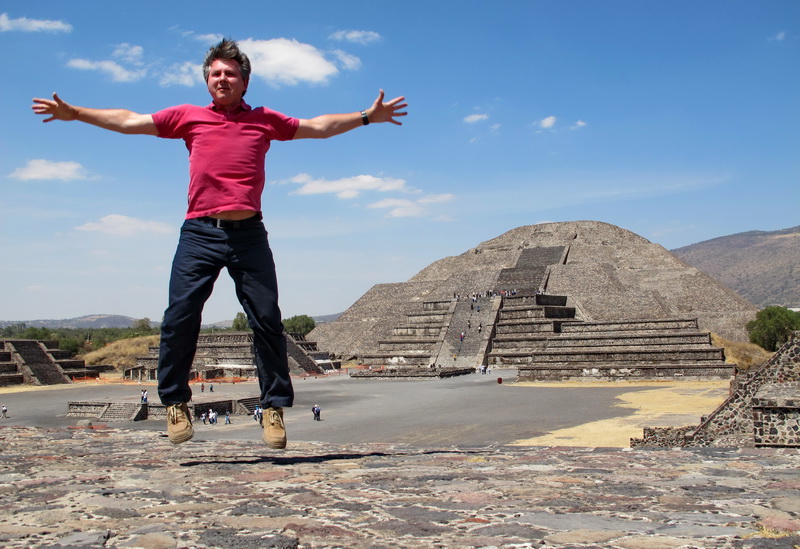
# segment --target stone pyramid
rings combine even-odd
[[[706,274],[684,263],[664,248],[620,227],[596,221],[576,221],[533,225],[516,228],[460,254],[434,262],[406,282],[375,285],[334,322],[319,325],[308,337],[322,348],[343,358],[390,357],[398,339],[422,342],[432,338],[452,342],[462,328],[455,325],[457,321],[474,327],[480,322],[485,345],[474,347],[474,353],[487,355],[500,317],[496,301],[477,301],[469,305],[470,321],[452,303],[475,295],[560,296],[575,321],[594,323],[649,320],[695,319],[698,328],[735,341],[746,341],[745,323],[755,317],[756,307]],[[417,365],[439,362],[453,351],[452,345],[440,345],[430,352],[424,351]],[[484,305],[475,315],[475,303]],[[542,313],[556,318],[563,313]]]

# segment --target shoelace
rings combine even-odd
[[[177,424],[179,420],[179,411],[182,412],[178,406],[171,406],[168,414],[170,423]],[[184,414],[184,415],[191,424],[191,420]]]
[[[274,410],[270,412],[270,423],[275,425],[279,427],[283,427],[281,415],[278,412]]]

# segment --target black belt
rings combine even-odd
[[[241,220],[232,220],[220,219],[208,216],[197,218],[198,220],[209,224],[217,228],[224,229],[241,229],[254,228],[262,225],[262,214],[257,212],[257,214],[248,218]]]

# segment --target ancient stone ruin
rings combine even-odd
[[[58,342],[54,340],[34,340],[8,339],[0,341],[0,386],[16,385],[20,384],[47,385],[70,383],[75,379],[96,378],[105,367],[87,367],[83,360],[75,359],[71,352],[58,349]]]
[[[750,447],[755,446],[800,447],[800,332],[795,332],[770,360],[759,367],[743,372],[738,372],[732,382],[728,398],[713,412],[702,419],[699,425],[676,428],[645,428],[642,439],[631,439],[631,447],[651,446],[662,447],[727,446]]]
[[[484,365],[518,368],[520,380],[709,378],[732,377],[735,365],[726,363],[723,350],[710,345],[710,331],[736,341],[747,341],[744,325],[757,313],[756,307],[702,272],[683,263],[664,248],[619,227],[599,222],[581,221],[526,226],[515,229],[456,256],[436,261],[406,282],[375,285],[334,322],[318,325],[308,337],[344,360],[354,358],[366,366],[389,372],[446,368],[478,368]]]
[[[247,378],[256,376],[255,356],[252,332],[214,332],[199,334],[197,351],[192,365],[191,378],[206,379],[229,377]],[[339,363],[331,362],[328,353],[319,351],[314,341],[306,341],[302,335],[285,333],[290,370],[295,374],[322,374],[337,367]],[[157,345],[149,348],[147,356],[137,358],[135,367],[128,369],[124,372],[124,378],[138,380],[157,380],[157,368],[159,349]]]

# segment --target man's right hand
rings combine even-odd
[[[53,100],[37,98],[32,99],[34,103],[31,108],[37,114],[50,117],[44,119],[43,122],[49,122],[55,120],[71,121],[77,119],[78,114],[77,109],[60,99],[58,95],[54,91],[53,96]]]

